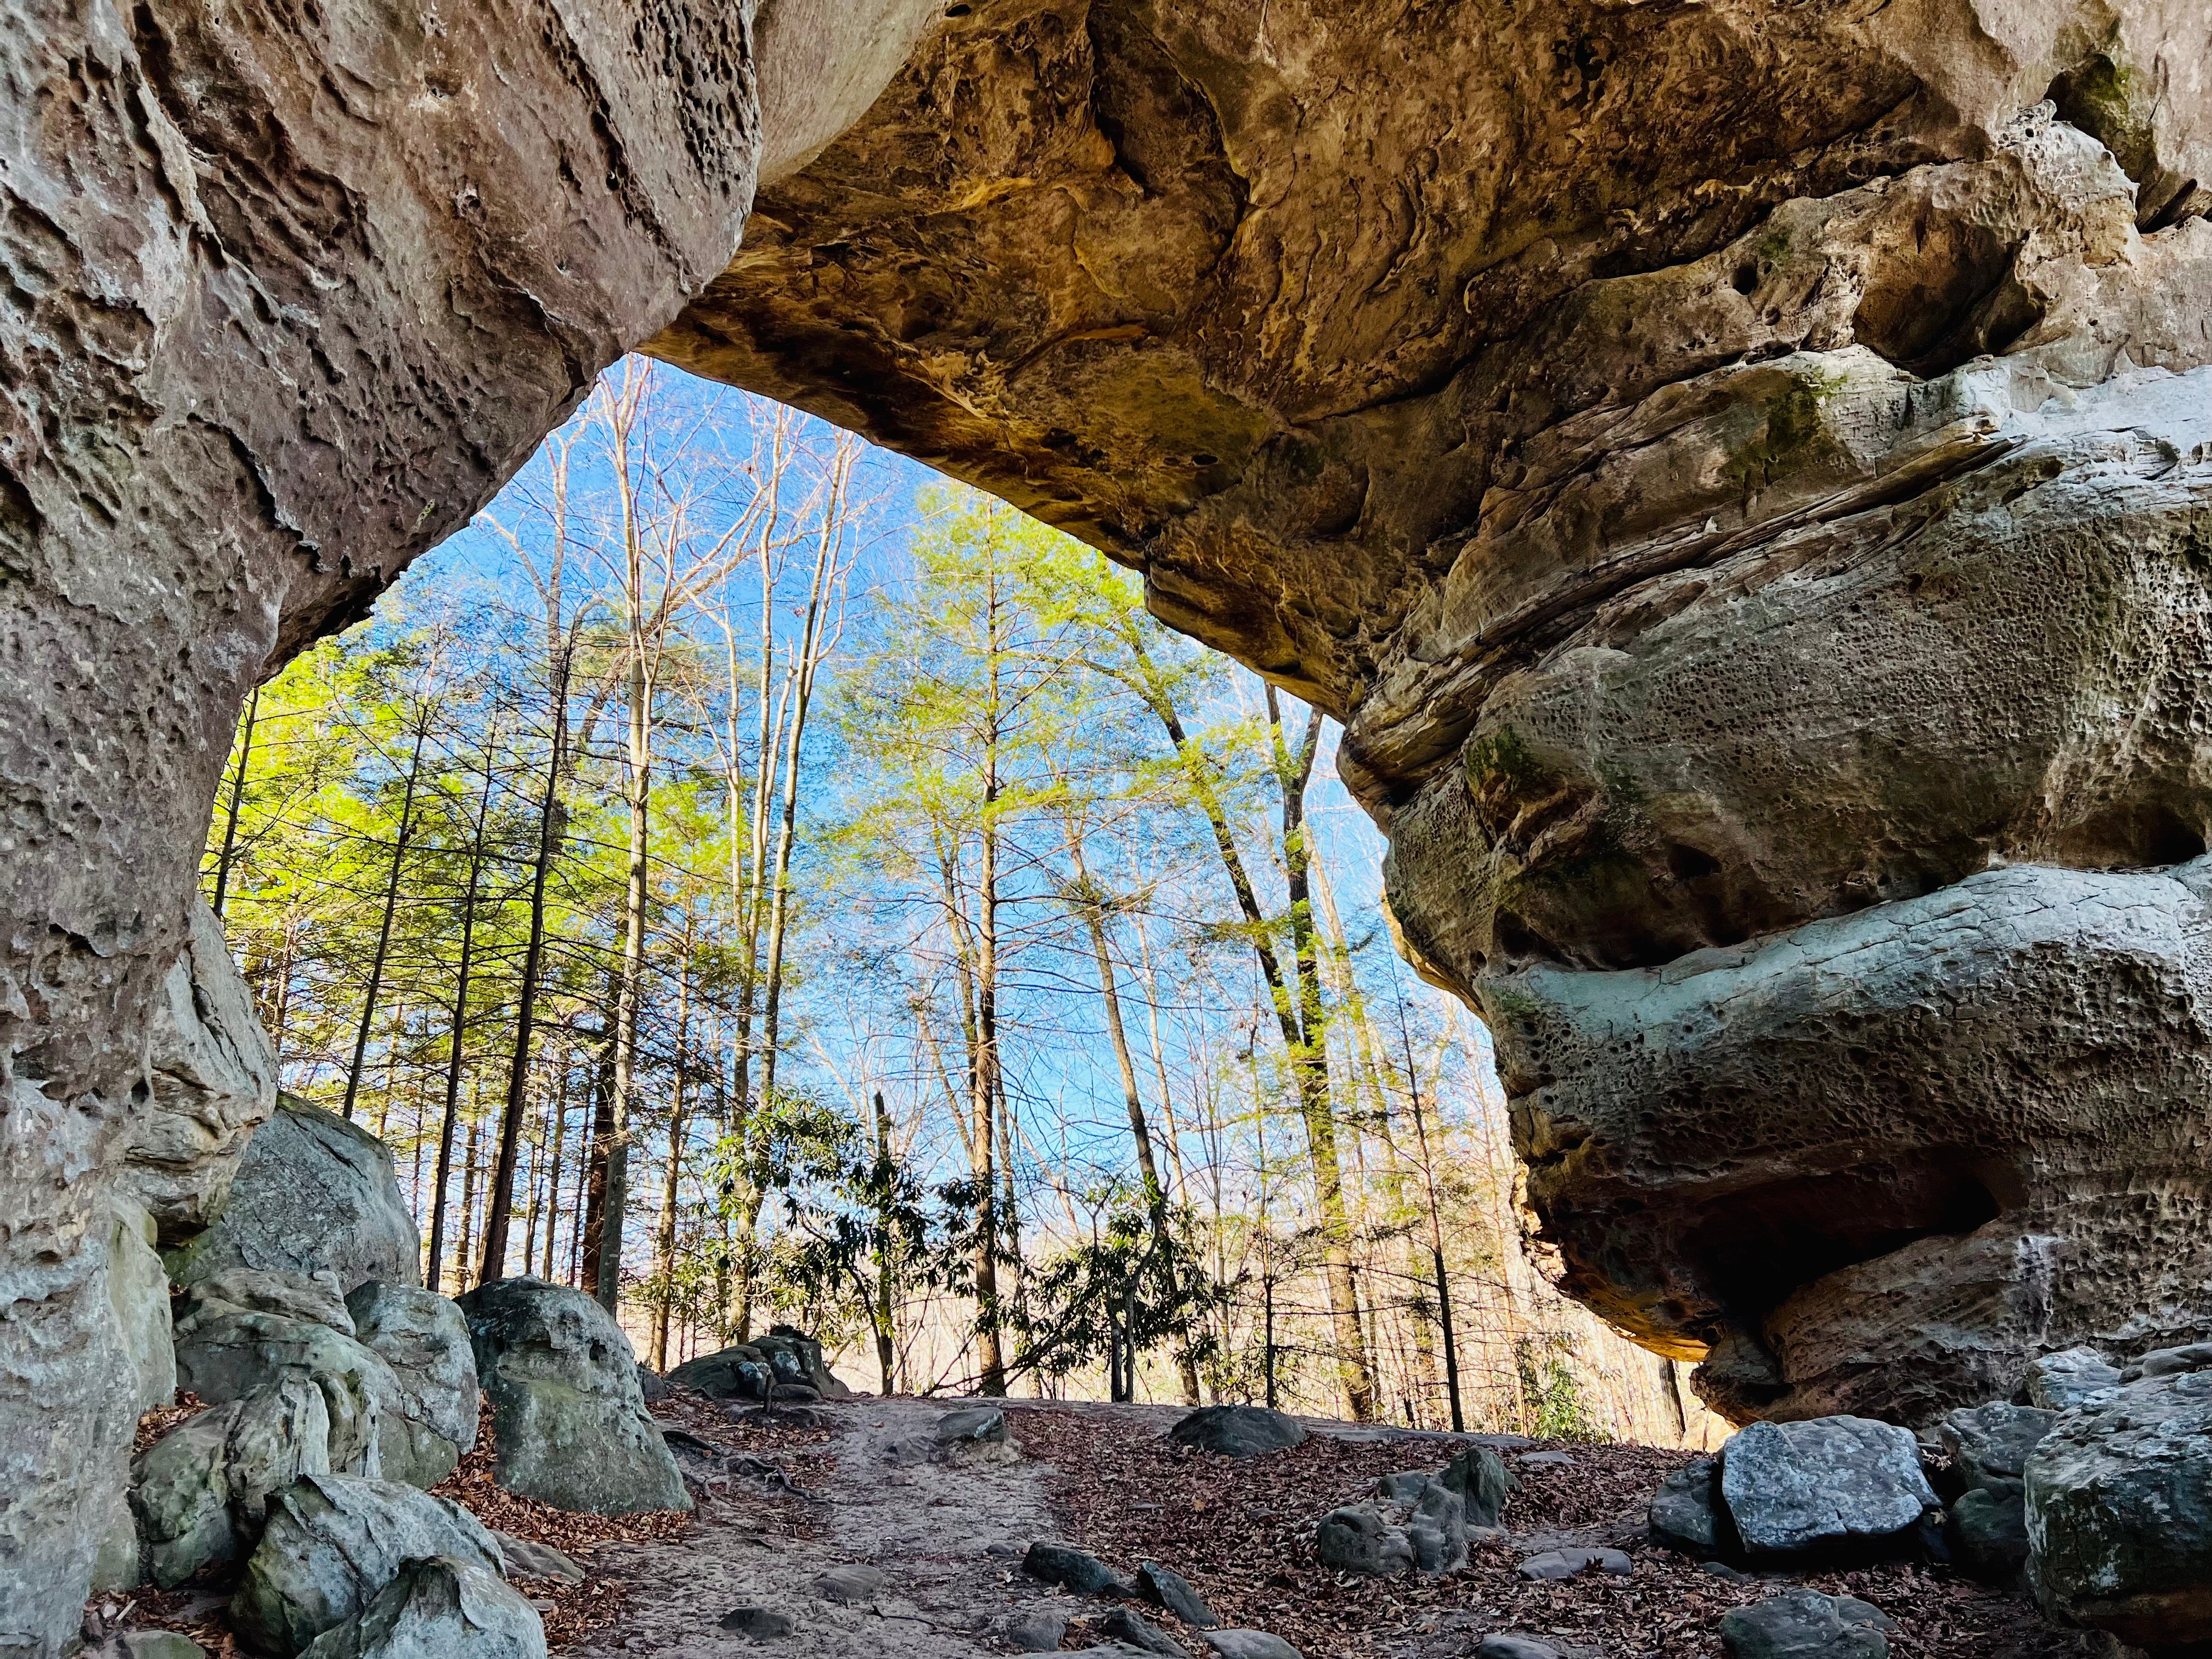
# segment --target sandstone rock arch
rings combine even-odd
[[[1536,1200],[1573,1291],[1659,1348],[1705,1360],[1705,1392],[1739,1416],[1855,1408],[1911,1418],[2008,1387],[2027,1353],[2090,1336],[2121,1352],[2208,1334],[2206,848],[2212,817],[2203,696],[2212,390],[2212,40],[2185,2],[1484,0],[1377,8],[1307,0],[763,0],[759,16],[702,0],[283,8],[196,0],[8,0],[0,40],[0,768],[8,877],[0,1042],[0,1653],[50,1653],[68,1634],[129,1435],[102,1288],[105,1187],[146,1097],[145,1031],[181,948],[198,836],[244,691],[471,514],[617,353],[631,345],[808,407],[989,487],[1144,569],[1153,608],[1345,720],[1345,774],[1389,834],[1391,901],[1410,953],[1493,1022]]]

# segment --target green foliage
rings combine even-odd
[[[1540,1437],[1575,1441],[1597,1442],[1609,1438],[1597,1420],[1572,1364],[1577,1346],[1571,1336],[1548,1329],[1521,1335],[1515,1343],[1515,1358],[1522,1403],[1524,1431]]]

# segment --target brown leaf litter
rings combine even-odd
[[[1071,1537],[1126,1573],[1152,1559],[1192,1580],[1228,1626],[1269,1630],[1290,1640],[1310,1659],[1396,1659],[1471,1653],[1485,1634],[1514,1631],[1604,1659],[1718,1659],[1717,1620],[1728,1609],[1801,1584],[1869,1600],[1899,1621],[1890,1645],[1894,1659],[2075,1659],[2084,1638],[2044,1624],[2028,1602],[1923,1564],[1896,1562],[1844,1572],[1726,1580],[1647,1541],[1644,1512],[1661,1479],[1691,1455],[1640,1446],[1536,1442],[1504,1453],[1522,1483],[1500,1518],[1519,1547],[1499,1538],[1476,1545],[1468,1570],[1440,1579],[1375,1579],[1325,1569],[1313,1548],[1316,1522],[1336,1505],[1371,1497],[1378,1476],[1403,1469],[1439,1470],[1454,1448],[1433,1437],[1352,1441],[1320,1435],[1284,1452],[1237,1461],[1180,1448],[1144,1424],[1032,1408],[1023,1410],[1021,1435],[1034,1456],[1056,1466],[1053,1496]],[[1568,1581],[1528,1583],[1515,1571],[1538,1535],[1571,1530],[1631,1553],[1632,1577],[1587,1572]],[[1571,1465],[1523,1468],[1514,1458],[1541,1448],[1565,1451]],[[1170,1615],[1147,1608],[1146,1616],[1175,1632],[1196,1652],[1202,1644]]]

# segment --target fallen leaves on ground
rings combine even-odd
[[[1397,1659],[1470,1653],[1489,1632],[1517,1632],[1613,1659],[1718,1659],[1717,1619],[1729,1608],[1800,1585],[1863,1597],[1899,1621],[1890,1646],[1893,1659],[2073,1659],[2081,1638],[2044,1625],[2028,1603],[1923,1565],[1897,1562],[1844,1573],[1728,1581],[1645,1540],[1644,1512],[1661,1479],[1690,1455],[1639,1446],[1535,1443],[1568,1453],[1571,1464],[1525,1468],[1504,1454],[1523,1485],[1508,1501],[1502,1522],[1521,1537],[1573,1530],[1632,1553],[1632,1577],[1587,1572],[1566,1582],[1528,1583],[1515,1570],[1529,1550],[1494,1539],[1474,1546],[1468,1570],[1441,1579],[1361,1577],[1325,1569],[1313,1549],[1316,1525],[1334,1506],[1370,1498],[1379,1475],[1407,1469],[1440,1470],[1453,1448],[1433,1437],[1350,1441],[1319,1435],[1286,1451],[1237,1461],[1180,1448],[1146,1425],[1045,1409],[1024,1409],[1020,1435],[1032,1456],[1054,1465],[1054,1497],[1070,1537],[1126,1573],[1152,1559],[1190,1578],[1228,1626],[1273,1631],[1312,1659]],[[1146,1612],[1197,1651],[1197,1635],[1161,1611]]]
[[[134,1436],[133,1457],[143,1453],[179,1425],[210,1407],[193,1392],[180,1390],[172,1406],[155,1407],[143,1413],[138,1419]]]

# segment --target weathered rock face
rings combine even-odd
[[[687,0],[578,14],[490,3],[444,11],[351,0],[300,11],[9,0],[0,9],[0,793],[7,801],[0,963],[0,1655],[52,1654],[75,1632],[90,1562],[124,1479],[132,1407],[104,1277],[111,1184],[172,1071],[155,1034],[191,932],[191,896],[210,803],[246,690],[302,644],[360,612],[408,561],[468,520],[619,350],[660,325],[730,258],[750,199],[759,138],[746,9]]]
[[[404,1562],[434,1557],[447,1557],[497,1577],[503,1560],[495,1540],[471,1515],[456,1504],[404,1486],[328,1475],[307,1477],[271,1498],[264,1531],[231,1604],[232,1620],[244,1641],[258,1652],[294,1655],[325,1632],[359,1618],[400,1575]]]
[[[476,1443],[478,1431],[478,1382],[467,1322],[454,1302],[422,1287],[373,1284],[358,1286],[346,1300],[358,1340],[389,1365],[398,1384],[398,1396],[385,1407],[380,1428],[380,1458],[385,1476],[428,1488],[443,1480]]]
[[[2031,1583],[2045,1607],[2067,1620],[2110,1632],[2129,1644],[2181,1652],[2212,1640],[2212,1370],[2170,1373],[2133,1383],[2063,1413],[2026,1460],[2027,1528]]]
[[[268,1498],[307,1475],[328,1475],[330,1422],[322,1392],[311,1379],[295,1375],[185,1420],[133,1462],[131,1499],[146,1574],[162,1589],[179,1584],[209,1562],[234,1559],[258,1541]]]
[[[210,1224],[171,1254],[172,1275],[182,1285],[238,1267],[304,1278],[322,1273],[335,1273],[342,1295],[367,1282],[408,1285],[420,1284],[420,1242],[415,1221],[400,1193],[390,1150],[365,1129],[296,1097],[287,1097],[252,1139]]]
[[[2089,1338],[2121,1357],[2209,1336],[2196,892],[2149,871],[2200,856],[2212,817],[2203,515],[2212,104],[2198,9],[2151,0],[1658,7],[1493,0],[1413,12],[1219,0],[775,0],[761,9],[665,0],[612,13],[401,10],[364,0],[294,14],[5,0],[0,16],[1,771],[9,820],[0,1022],[0,1653],[51,1651],[64,1633],[122,1471],[130,1401],[104,1280],[109,1185],[143,1113],[155,1023],[188,937],[194,854],[246,689],[471,514],[618,349],[657,329],[664,356],[804,404],[981,482],[1143,568],[1152,608],[1346,720],[1340,769],[1389,833],[1391,902],[1410,953],[1494,1022],[1535,1200],[1572,1291],[1666,1353],[1709,1359],[1703,1387],[1737,1417],[1857,1410],[1921,1419],[2010,1390],[2030,1355]],[[1731,1029],[1730,984],[1771,1042],[1764,1065]],[[761,158],[771,186],[732,264]]]
[[[1532,1193],[1570,1291],[1663,1353],[1705,1360],[1705,1396],[1739,1420],[1861,1412],[1920,1423],[2013,1390],[2034,1353],[2091,1338],[2122,1354],[2209,1334],[2201,897],[2176,866],[2204,853],[2212,807],[2203,697],[2212,631],[2203,520],[2211,489],[2211,98],[2201,18],[2149,0],[1942,1],[1913,8],[1480,4],[1418,14],[1206,1],[984,0],[925,39],[854,129],[767,186],[738,258],[651,349],[696,369],[792,400],[978,482],[1143,569],[1152,608],[1344,720],[1340,771],[1389,832],[1390,906],[1416,963],[1484,1011],[1498,1036]]]
[[[542,1622],[529,1602],[493,1572],[473,1562],[447,1556],[405,1561],[394,1578],[355,1620],[323,1632],[303,1650],[304,1659],[443,1659],[443,1656],[466,1654],[473,1659],[544,1659],[546,1647]]]
[[[614,1515],[692,1507],[682,1475],[639,1392],[635,1357],[626,1337],[599,1303],[579,1291],[529,1277],[481,1285],[459,1301],[473,1343],[477,1374],[490,1404],[499,1484],[532,1498],[569,1510]]]
[[[163,982],[151,1017],[149,1051],[151,1098],[131,1122],[120,1183],[154,1214],[165,1245],[178,1244],[208,1224],[222,1206],[251,1138],[275,1109],[278,1090],[274,1051],[255,1012],[252,996],[230,956],[219,921],[196,894],[189,905],[190,939]]]

